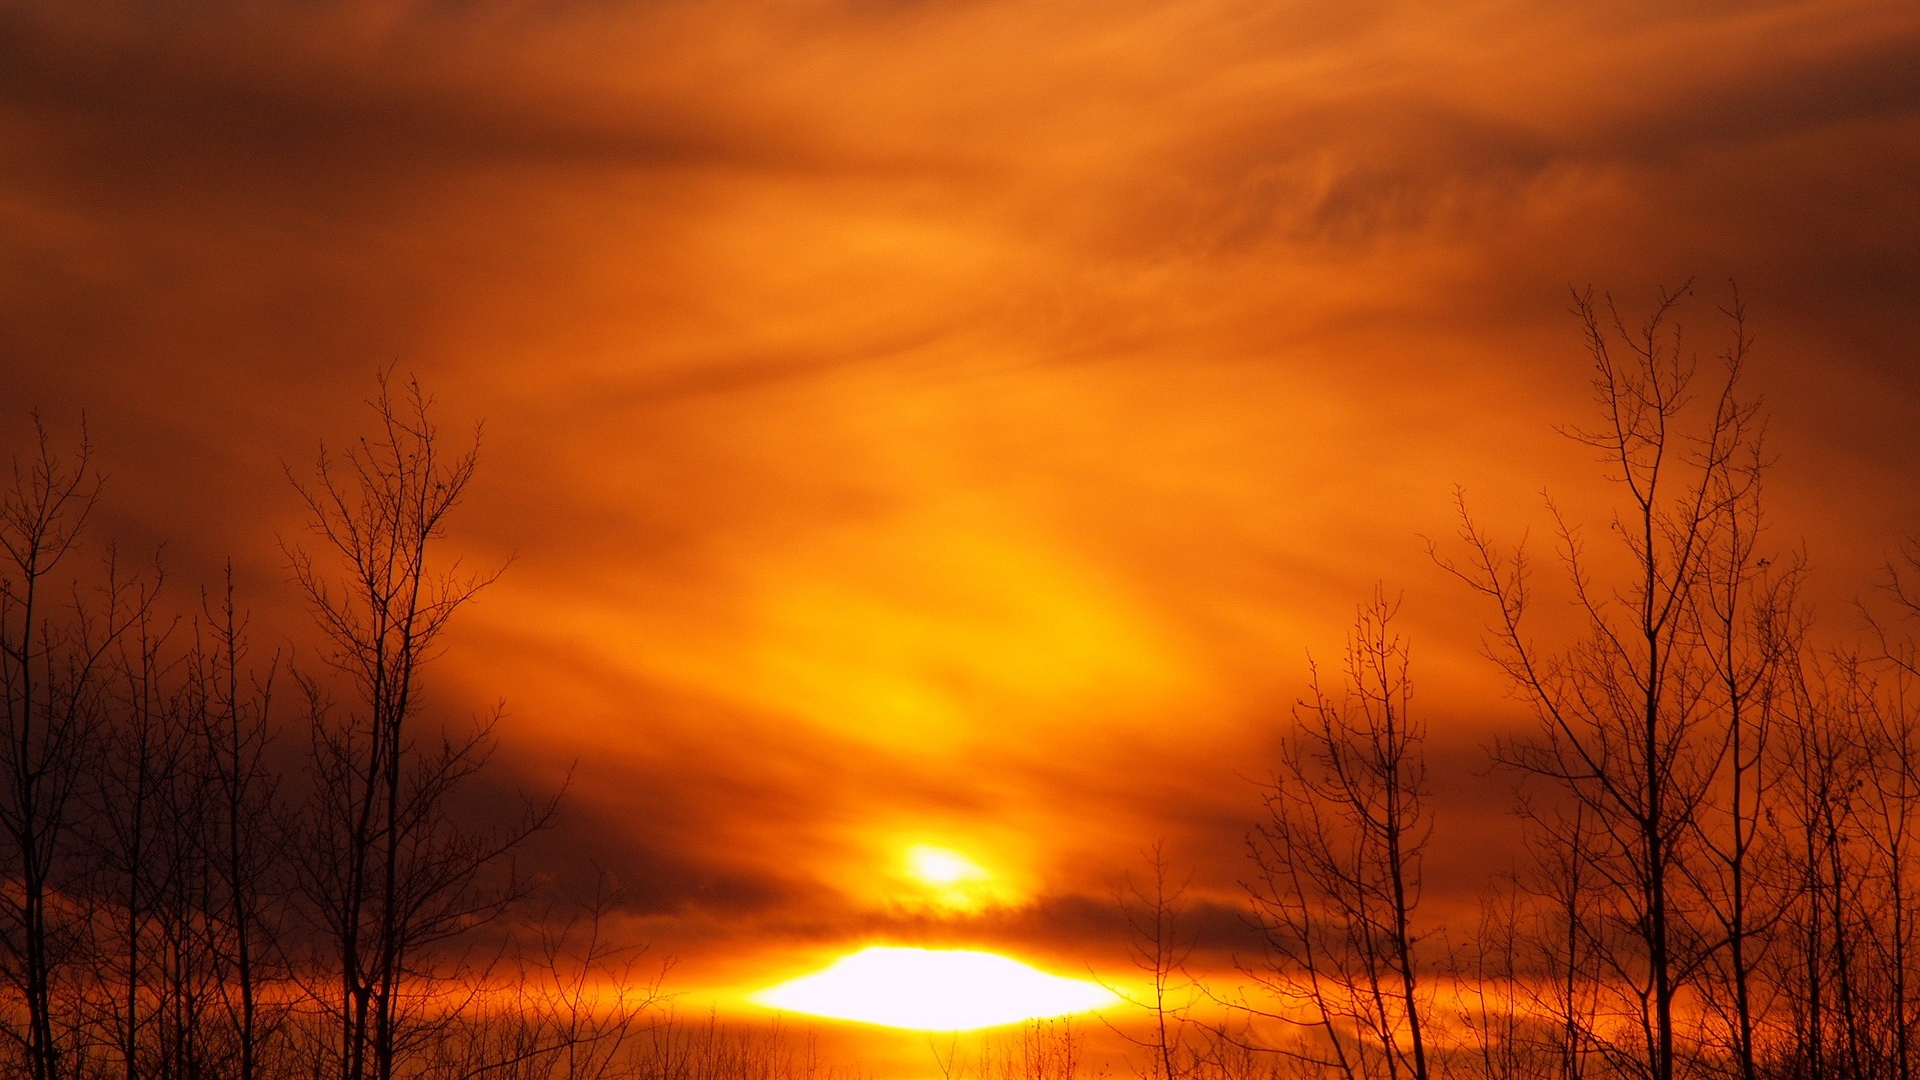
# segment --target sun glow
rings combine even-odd
[[[900,865],[901,877],[895,877],[894,882],[909,885],[908,891],[895,894],[894,901],[908,907],[927,906],[946,912],[975,911],[1008,902],[1008,891],[993,873],[967,855],[953,849],[926,844],[914,844],[906,848]]]
[[[1097,983],[1047,974],[1013,959],[985,952],[874,946],[846,956],[820,971],[753,994],[756,1003],[794,1012],[916,1030],[968,1030],[1102,1008],[1119,999]]]
[[[909,870],[916,879],[930,886],[946,889],[988,881],[992,875],[963,854],[946,849],[923,845],[915,845],[908,850],[907,859]]]

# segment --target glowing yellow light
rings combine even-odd
[[[760,1004],[807,1014],[919,1030],[967,1030],[1092,1010],[1116,1003],[1117,997],[1096,983],[1048,974],[1009,958],[985,952],[875,946],[846,956],[823,970],[762,991],[751,998]]]
[[[991,875],[967,857],[951,850],[924,845],[916,845],[908,850],[907,861],[912,875],[930,886],[947,888],[989,880]]]

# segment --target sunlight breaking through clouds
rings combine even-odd
[[[984,869],[967,857],[951,850],[923,845],[916,845],[908,850],[908,861],[914,876],[927,885],[939,888],[950,888],[989,880],[990,876]]]
[[[770,1007],[819,1016],[918,1030],[968,1030],[1099,1009],[1119,1001],[1113,993],[1093,982],[1048,974],[1016,960],[986,952],[874,946],[846,956],[819,972],[792,980],[753,995],[753,1001]]]

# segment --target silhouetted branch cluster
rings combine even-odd
[[[1536,567],[1525,546],[1500,546],[1460,501],[1461,541],[1434,554],[1494,615],[1484,651],[1534,717],[1531,730],[1497,738],[1490,749],[1500,774],[1514,777],[1526,848],[1512,870],[1486,890],[1475,925],[1447,929],[1419,909],[1423,848],[1435,823],[1426,803],[1423,726],[1412,711],[1407,644],[1389,628],[1396,609],[1378,594],[1354,623],[1342,683],[1329,690],[1316,672],[1264,795],[1268,814],[1249,836],[1252,871],[1244,890],[1266,947],[1242,963],[1259,993],[1230,1001],[1240,1026],[1201,1039],[1245,1048],[1276,1075],[1424,1080],[1431,1075],[1519,1078],[1912,1080],[1920,1038],[1913,869],[1920,802],[1919,674],[1920,548],[1909,542],[1888,568],[1881,602],[1861,605],[1867,633],[1853,642],[1817,644],[1802,591],[1809,567],[1801,552],[1772,548],[1763,494],[1770,462],[1759,403],[1741,390],[1752,341],[1737,291],[1725,309],[1730,341],[1714,365],[1698,363],[1676,317],[1686,289],[1661,295],[1648,317],[1631,324],[1611,302],[1576,294],[1574,307],[1591,357],[1597,424],[1563,432],[1593,451],[1619,500],[1603,534],[1590,537],[1567,510],[1548,499],[1559,579],[1575,621],[1537,627]],[[1196,1076],[1220,1073],[1219,1058],[1194,1057]]]
[[[1421,856],[1433,823],[1425,807],[1424,726],[1410,711],[1409,648],[1391,626],[1397,605],[1379,595],[1359,612],[1347,650],[1343,685],[1336,691],[1322,684],[1316,667],[1309,698],[1296,708],[1297,732],[1283,744],[1281,769],[1263,793],[1269,815],[1248,838],[1254,873],[1247,886],[1254,916],[1268,946],[1264,959],[1246,969],[1274,1001],[1273,1008],[1255,1010],[1268,1019],[1309,1029],[1313,1037],[1276,1043],[1274,1049],[1345,1077],[1399,1076],[1428,1080],[1429,997],[1419,956],[1421,940],[1413,919],[1420,897]]]
[[[255,658],[231,575],[185,614],[169,613],[160,566],[131,574],[112,549],[90,565],[81,536],[102,490],[85,434],[68,450],[44,427],[0,494],[0,1034],[0,1073],[39,1080],[468,1077],[601,1077],[631,1074],[628,1048],[659,983],[636,977],[635,958],[603,934],[610,896],[573,915],[555,910],[510,933],[532,883],[514,870],[514,851],[553,818],[558,797],[529,803],[517,823],[487,826],[464,821],[453,798],[488,762],[497,714],[462,728],[422,727],[420,676],[454,614],[498,573],[473,574],[439,555],[447,520],[477,468],[477,443],[449,454],[421,387],[382,379],[373,402],[377,430],[340,457],[323,451],[310,478],[296,481],[315,546],[282,545],[326,644],[320,668],[294,667],[279,653]],[[290,675],[296,704],[275,695]]]

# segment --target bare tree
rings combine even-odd
[[[1553,842],[1577,854],[1607,902],[1584,935],[1600,948],[1602,986],[1617,990],[1628,1039],[1609,1038],[1598,1044],[1616,1066],[1658,1080],[1672,1080],[1678,1060],[1676,998],[1718,944],[1698,922],[1697,866],[1701,818],[1724,764],[1727,731],[1715,697],[1717,668],[1707,653],[1699,614],[1717,565],[1723,590],[1745,573],[1740,554],[1714,556],[1728,500],[1742,490],[1736,463],[1757,460],[1758,408],[1735,392],[1747,342],[1742,330],[1724,357],[1724,377],[1697,432],[1685,432],[1696,370],[1674,316],[1685,291],[1662,294],[1651,316],[1631,329],[1609,302],[1604,316],[1589,294],[1576,295],[1575,311],[1585,330],[1602,424],[1568,433],[1596,451],[1627,502],[1610,524],[1622,570],[1615,586],[1602,585],[1579,530],[1549,501],[1569,585],[1585,628],[1577,642],[1557,652],[1536,645],[1528,631],[1530,568],[1523,550],[1502,554],[1461,505],[1468,564],[1441,563],[1493,603],[1496,614],[1489,651],[1540,719],[1538,736],[1501,742],[1499,759],[1554,786],[1584,809],[1582,830],[1555,835]],[[1535,814],[1534,828],[1550,832],[1570,818]]]
[[[941,1080],[1077,1080],[1083,1071],[1084,1039],[1068,1017],[1056,1019],[1038,1019],[1025,1021],[1017,1034],[1000,1037],[990,1033],[982,1034],[971,1047],[963,1046],[958,1031],[950,1035],[944,1047],[936,1040],[928,1040]]]
[[[278,868],[274,840],[286,824],[274,792],[281,778],[267,758],[272,739],[271,707],[280,654],[271,654],[263,671],[249,671],[247,619],[236,607],[233,569],[229,563],[218,599],[202,595],[202,635],[190,659],[190,729],[196,772],[204,786],[206,828],[201,832],[206,877],[204,915],[219,973],[214,985],[230,1038],[234,1080],[256,1080],[262,1074],[264,1045],[280,1033],[287,1006],[262,994],[281,970],[281,930],[287,883]]]
[[[1525,860],[1481,897],[1480,922],[1465,953],[1452,959],[1459,1010],[1477,1060],[1450,1059],[1450,1068],[1459,1075],[1514,1078],[1531,1077],[1582,1080],[1593,1072],[1601,970],[1598,944],[1589,936],[1595,925],[1593,885],[1585,865],[1562,840],[1587,834],[1585,810],[1577,804],[1551,810],[1523,803],[1523,816],[1552,815],[1552,830],[1537,830],[1527,838]]]
[[[70,1073],[55,1009],[57,983],[71,956],[80,919],[57,887],[56,874],[74,845],[81,785],[91,765],[89,738],[105,707],[105,667],[112,649],[130,624],[143,614],[146,597],[121,576],[109,557],[101,583],[89,590],[64,571],[101,490],[84,430],[73,453],[62,454],[36,416],[37,449],[31,459],[14,459],[10,484],[0,494],[0,710],[0,876],[0,979],[16,1007],[0,1010],[0,1033],[18,1054],[28,1080],[62,1080]]]
[[[477,466],[477,443],[449,454],[431,420],[431,401],[414,380],[396,389],[383,375],[373,405],[378,427],[337,459],[323,450],[310,481],[295,480],[328,563],[293,544],[284,550],[329,647],[325,658],[349,689],[345,704],[335,704],[328,685],[314,673],[301,673],[312,731],[308,770],[312,793],[299,834],[299,886],[329,943],[325,958],[335,989],[318,995],[334,1017],[338,1071],[345,1080],[392,1080],[398,1061],[433,1029],[458,1015],[457,1002],[434,1000],[446,971],[435,966],[438,948],[499,916],[521,892],[518,881],[487,878],[520,842],[548,822],[555,805],[531,806],[518,824],[489,828],[464,827],[452,817],[449,798],[489,758],[495,715],[464,735],[446,732],[423,743],[413,728],[420,707],[419,676],[455,613],[499,574],[464,571],[457,559],[443,563],[436,558],[447,522]]]
[[[1691,868],[1721,948],[1711,949],[1701,982],[1706,1007],[1717,1017],[1723,1042],[1741,1080],[1758,1080],[1760,1030],[1770,1013],[1771,991],[1760,979],[1766,953],[1792,885],[1764,871],[1778,864],[1778,831],[1765,827],[1778,777],[1769,745],[1790,705],[1809,622],[1798,592],[1807,567],[1803,556],[1769,557],[1761,546],[1768,524],[1762,497],[1767,461],[1753,405],[1736,405],[1721,414],[1732,450],[1723,467],[1706,475],[1709,515],[1695,602],[1702,649],[1711,675],[1706,695],[1709,708],[1720,717],[1721,770],[1695,823],[1706,858]],[[1734,338],[1725,357],[1729,382],[1737,378],[1752,345],[1737,290],[1726,312]]]
[[[1428,1078],[1427,1002],[1418,952],[1421,937],[1413,922],[1420,895],[1421,854],[1432,827],[1425,803],[1424,724],[1411,714],[1407,643],[1390,626],[1398,606],[1379,593],[1359,611],[1346,652],[1346,685],[1333,693],[1321,686],[1316,666],[1310,698],[1296,706],[1297,733],[1284,743],[1281,770],[1265,793],[1267,817],[1248,839],[1257,872],[1247,888],[1268,948],[1263,963],[1248,970],[1280,1003],[1269,1016],[1317,1030],[1318,1040],[1291,1052],[1350,1078]]]
[[[453,1080],[614,1080],[635,1075],[637,1051],[644,1046],[642,1021],[660,1000],[666,965],[645,973],[639,968],[644,948],[618,944],[609,938],[606,922],[619,901],[602,880],[585,906],[565,913],[557,902],[534,914],[529,948],[519,952],[487,989],[489,1002],[457,1030],[437,1042],[427,1053],[431,1073]]]
[[[1915,700],[1916,680],[1920,680],[1920,649],[1910,633],[1901,635],[1883,619],[1870,618],[1869,625],[1879,649],[1875,660],[1886,673],[1879,681],[1882,692],[1874,697],[1870,735],[1878,753],[1865,794],[1875,826],[1868,831],[1879,858],[1887,915],[1880,923],[1879,957],[1888,983],[1887,1024],[1891,1037],[1888,1050],[1898,1080],[1912,1080],[1915,1072],[1915,1028],[1920,1025],[1920,1005],[1912,983],[1917,949],[1914,906],[1916,887],[1907,874],[1920,840],[1920,820],[1920,721]],[[1920,570],[1920,545],[1909,539],[1886,568],[1885,595],[1893,601],[1899,620],[1920,620],[1920,595],[1913,590],[1913,575]]]
[[[1149,1033],[1143,1037],[1102,1018],[1104,1023],[1124,1040],[1148,1054],[1148,1066],[1144,1075],[1152,1080],[1179,1080],[1194,1069],[1196,1048],[1188,1044],[1192,1011],[1202,991],[1185,967],[1195,944],[1182,922],[1186,909],[1184,899],[1187,881],[1172,883],[1163,842],[1157,841],[1143,853],[1147,864],[1144,880],[1128,874],[1116,901],[1129,927],[1128,951],[1135,968],[1148,980],[1144,996],[1134,994],[1121,987],[1109,985],[1107,989],[1148,1015]]]
[[[122,636],[108,666],[113,676],[87,786],[85,898],[89,908],[92,1016],[109,1038],[123,1078],[221,1076],[255,1080],[260,1071],[262,1038],[276,1031],[286,1005],[262,1003],[264,974],[275,967],[277,916],[268,906],[285,900],[271,859],[278,822],[271,792],[278,779],[265,760],[268,697],[277,656],[259,680],[247,685],[245,625],[234,606],[231,576],[220,604],[205,596],[189,644],[181,645],[181,621],[141,614]]]
[[[188,966],[196,967],[191,880],[199,829],[197,797],[177,679],[181,660],[171,641],[176,625],[153,615],[150,596],[142,598],[142,613],[121,638],[108,666],[112,676],[100,723],[102,738],[82,793],[87,797],[86,899],[93,905],[88,946],[97,976],[100,1020],[110,1031],[121,1077],[135,1080],[151,1071],[166,1073],[191,1053],[196,1030],[189,1001],[177,999],[171,991],[184,991]]]
[[[1529,996],[1526,960],[1528,936],[1526,897],[1510,878],[1482,894],[1479,904],[1480,919],[1468,949],[1449,958],[1450,973],[1460,988],[1455,1002],[1467,1052],[1443,1058],[1445,1075],[1478,1077],[1487,1080],[1520,1080],[1548,1074],[1540,1068],[1528,1027],[1527,1002]]]
[[[1857,865],[1860,777],[1868,763],[1856,724],[1861,695],[1871,692],[1859,657],[1841,653],[1827,659],[1803,658],[1803,672],[1794,681],[1781,745],[1779,817],[1789,836],[1783,838],[1783,877],[1793,890],[1782,919],[1786,947],[1774,969],[1789,1012],[1789,1049],[1785,1061],[1794,1074],[1813,1080],[1859,1074],[1857,946],[1860,876]]]

